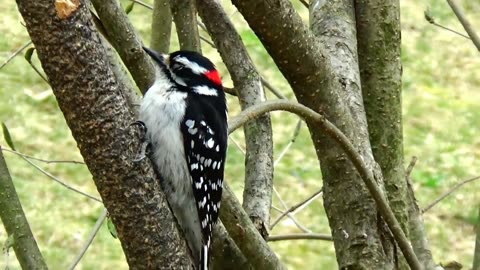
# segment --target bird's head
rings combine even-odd
[[[164,71],[169,73],[172,80],[173,80],[179,85],[193,89],[196,92],[203,92],[204,95],[216,95],[214,91],[222,90],[222,82],[220,76],[213,63],[207,58],[196,52],[190,51],[177,51],[170,54],[160,54],[150,49],[144,47],[145,50]]]

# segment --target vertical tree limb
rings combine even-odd
[[[407,190],[404,171],[401,93],[401,76],[402,70],[400,53],[401,45],[400,12],[400,5],[398,0],[390,0],[386,1],[380,0],[371,1],[361,0],[356,0],[355,5],[360,69],[363,97],[365,108],[367,114],[368,128],[373,154],[380,166],[384,177],[385,187],[390,204],[407,237],[408,235],[408,219]]]
[[[229,235],[226,229],[220,221],[214,228],[214,234],[212,246],[212,257],[211,264],[213,270],[236,269],[240,269],[245,270],[254,269],[249,263],[245,256],[242,253],[233,240]]]
[[[424,270],[435,270],[435,264],[431,252],[427,236],[425,230],[422,212],[418,205],[413,188],[410,175],[413,168],[416,162],[416,158],[414,158],[408,167],[407,172],[405,178],[407,185],[408,213],[409,215],[408,219],[410,232],[410,237],[413,249],[419,261],[424,268]]]
[[[99,35],[94,29],[88,8],[89,1],[82,2],[65,16],[59,17],[62,10],[51,1],[47,0],[30,1],[26,0],[17,0],[17,4],[26,24],[30,36],[37,50],[42,66],[48,77],[56,98],[94,180],[98,190],[118,232],[126,257],[131,269],[168,269],[172,268],[193,269],[188,249],[178,230],[151,164],[148,159],[137,165],[131,161],[140,145],[137,134],[127,127],[134,121],[134,113],[130,111],[125,98],[122,94],[125,90],[117,83],[108,63]]]
[[[378,184],[382,183],[382,176],[373,159],[368,140],[365,115],[360,89],[351,78],[349,73],[339,76],[331,62],[336,61],[351,60],[331,57],[323,44],[317,40],[303,23],[290,2],[285,0],[231,0],[243,15],[292,87],[299,102],[322,113],[344,132],[358,150],[367,165],[375,174]],[[387,269],[393,267],[394,258],[387,252],[393,245],[385,225],[379,215],[374,201],[367,190],[354,166],[332,139],[326,136],[311,122],[307,121],[321,166],[325,190],[324,198],[340,269],[344,268]],[[354,33],[353,6],[346,13],[342,5],[352,5],[348,0],[340,4],[341,10],[332,12],[329,16],[338,16],[347,23],[338,26],[349,28],[343,30]],[[336,48],[350,58],[352,45],[356,44],[355,35],[349,34],[348,38],[354,39],[345,41],[345,35],[337,38]],[[311,12],[333,1],[315,1],[310,4]],[[408,252],[408,245],[403,245],[402,251]]]
[[[201,46],[197,23],[197,11],[195,3],[195,0],[170,0],[170,5],[172,14],[176,27],[179,42],[181,50],[187,50],[199,52],[201,53]]]
[[[0,147],[0,217],[3,224],[9,237],[12,237],[13,241],[13,248],[22,269],[48,269],[48,268],[38,247],[27,220],[14,186],[4,158],[1,146]]]
[[[271,270],[275,269],[280,270],[286,269],[286,268],[271,249],[253,224],[228,186],[224,182],[224,190],[222,196],[222,206],[220,212],[220,217],[229,234],[235,242],[238,247],[242,252],[254,269]]]
[[[270,116],[266,114],[248,123],[244,127],[246,144],[245,175],[245,187],[243,195],[243,207],[250,218],[264,238],[268,238],[273,181],[273,155],[272,130]],[[232,78],[242,109],[265,101],[265,95],[260,76],[256,70],[239,35],[219,2],[214,0],[197,0],[198,11]]]
[[[154,0],[152,19],[151,30],[151,38],[150,47],[158,52],[167,53],[169,52],[170,42],[172,23],[172,17],[170,5],[170,0]]]
[[[334,90],[343,102],[338,104],[340,108],[347,110],[343,115],[336,115],[332,122],[337,122],[341,120],[350,122],[354,126],[344,126],[342,130],[347,132],[349,138],[360,152],[369,169],[381,180],[381,173],[372,155],[368,134],[366,115],[363,103],[357,49],[357,43],[355,23],[355,10],[352,1],[339,0],[324,2],[316,0],[310,4],[310,27],[313,33],[319,38],[318,42],[324,45],[323,53],[327,54],[335,77],[340,83],[340,88]],[[378,212],[370,196],[363,185],[359,185],[358,177],[353,178],[346,176],[341,183],[336,183],[329,179],[328,174],[329,168],[322,167],[322,171],[327,171],[324,183],[324,200],[329,222],[333,229],[340,228],[352,237],[354,241],[339,236],[334,233],[335,245],[338,254],[344,252],[344,256],[338,259],[340,265],[348,265],[354,268],[362,265],[364,260],[369,260],[370,268],[387,269],[394,267],[395,256],[394,251],[394,243],[390,235],[390,231],[384,225],[384,220],[374,213]],[[364,242],[358,238],[362,234],[368,234],[376,233],[376,244],[362,246],[363,252],[373,252],[373,256],[369,258],[360,253],[354,252],[358,249],[358,242]],[[352,217],[345,217],[338,214],[348,211],[351,207],[363,209],[373,209],[369,214],[362,211],[351,211],[356,216],[353,220],[362,220],[363,226],[373,226],[369,228],[360,228],[357,223],[344,222]],[[341,186],[345,184],[356,186],[361,192],[350,193],[349,198],[342,199],[342,203],[338,203],[339,198],[337,188],[344,190],[352,187]],[[370,260],[379,261],[378,266],[373,266]],[[379,187],[383,190],[383,182],[376,180]],[[351,171],[351,165],[344,169]]]
[[[475,231],[476,235],[475,248],[474,252],[473,265],[472,270],[480,270],[480,206],[479,208],[479,213],[476,224],[475,225]]]
[[[122,60],[134,79],[138,87],[142,93],[145,93],[153,83],[155,75],[155,68],[148,55],[143,50],[141,41],[136,34],[136,31],[130,22],[124,10],[116,0],[92,0],[92,3],[109,37],[108,40],[119,54]]]

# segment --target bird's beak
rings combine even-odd
[[[163,63],[167,65],[168,67],[169,63],[169,55],[167,54],[161,54],[151,49],[146,47],[142,47],[146,53],[156,61],[160,63]]]

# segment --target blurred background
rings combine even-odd
[[[446,2],[431,0],[421,1],[401,0],[403,80],[403,100],[405,160],[406,166],[412,156],[418,156],[418,161],[412,175],[420,207],[425,207],[459,181],[480,174],[480,65],[480,55],[470,40],[430,24],[424,18],[424,12],[427,8],[437,23],[462,32],[462,28]],[[66,269],[80,250],[103,208],[101,204],[73,192],[58,184],[12,153],[4,152],[5,157],[31,227],[50,269]],[[21,53],[0,70],[0,120],[8,126],[18,151],[33,156],[49,160],[82,160],[78,150],[50,88],[35,72]],[[298,137],[285,154],[280,155],[293,138],[298,117],[285,113],[277,112],[272,114],[274,134],[275,174],[274,185],[279,194],[273,198],[274,206],[281,210],[305,199],[322,187],[321,174],[307,128],[302,124]],[[459,261],[467,269],[471,268],[475,241],[474,226],[478,214],[480,181],[468,184],[427,212],[424,218],[434,258],[437,262]],[[297,240],[270,243],[289,269],[337,269],[336,261],[332,242],[317,240]],[[291,100],[295,98],[288,85],[261,44],[237,11],[228,1],[222,0],[261,74]],[[119,241],[113,238],[104,224],[77,269],[128,269]],[[0,0],[0,63],[4,62],[10,55],[30,40],[14,1]],[[99,196],[86,166],[77,164],[49,164],[34,161],[37,165],[72,186],[92,195]],[[231,136],[226,172],[226,179],[241,200],[243,187],[244,155],[243,133],[240,129]],[[296,220],[309,230],[316,233],[330,233],[320,196],[307,207],[295,213]],[[149,44],[152,11],[136,3],[129,16],[145,43]],[[473,25],[480,33],[480,1],[463,0],[459,2]],[[226,86],[231,87],[231,82],[217,52],[204,42],[202,51],[216,63]],[[273,228],[271,235],[301,232],[291,219],[286,218]],[[0,256],[0,268],[20,269],[11,249]],[[238,100],[229,96],[230,117],[239,113]],[[291,0],[308,23],[308,10],[299,2]],[[8,240],[5,229],[0,225],[0,246]],[[172,34],[171,51],[178,49],[176,35]],[[41,70],[41,66],[35,53],[32,63]],[[272,221],[280,214],[272,209]],[[2,147],[7,145],[3,136],[0,140]],[[122,0],[123,7],[129,5],[130,1]],[[149,5],[154,0],[144,0]],[[268,92],[268,98],[276,98]],[[208,37],[203,30],[200,35]]]

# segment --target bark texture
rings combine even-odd
[[[359,58],[361,79],[364,103],[367,116],[369,134],[373,152],[375,159],[381,167],[384,178],[385,186],[390,205],[408,238],[408,215],[407,190],[405,179],[403,148],[403,141],[401,95],[401,78],[402,70],[400,54],[401,46],[400,11],[399,0],[393,0],[384,1],[380,0],[371,1],[356,0],[356,15]]]
[[[271,120],[270,115],[266,114],[244,125],[246,145],[245,171],[245,186],[243,196],[243,207],[258,230],[266,240],[268,233],[273,184],[273,152]],[[199,13],[232,78],[242,109],[265,101],[265,95],[260,76],[256,70],[240,37],[219,2],[212,0],[197,0]]]
[[[201,49],[200,38],[198,30],[197,21],[197,12],[195,2],[195,0],[170,0],[170,5],[173,17],[176,27],[178,38],[181,50],[186,50],[195,51],[201,53]]]
[[[413,188],[410,177],[407,175],[406,180],[408,189],[407,194],[409,202],[408,212],[409,218],[410,237],[413,249],[419,261],[425,270],[435,270],[435,265],[431,252],[430,247],[425,229],[422,210],[419,207],[417,201],[415,197]]]
[[[286,269],[286,268],[267,244],[255,227],[228,186],[224,182],[224,190],[222,196],[222,206],[220,212],[220,218],[228,232],[237,245],[254,269],[269,270],[277,269],[282,270]]]
[[[220,221],[215,227],[213,233],[214,234],[212,246],[212,253],[211,266],[213,270],[235,269],[239,269],[246,270],[254,269],[229,235],[225,228]]]
[[[155,75],[155,69],[148,55],[143,51],[141,39],[139,39],[133,26],[130,22],[127,15],[124,10],[116,0],[93,0],[92,2],[105,30],[107,34],[107,38],[112,45],[119,54],[122,60],[134,79],[138,87],[142,93],[145,93],[153,83]]]
[[[48,77],[57,100],[93,178],[106,207],[115,225],[124,251],[131,269],[193,269],[185,242],[180,235],[152,167],[147,159],[137,165],[131,161],[139,148],[138,132],[128,126],[134,121],[133,112],[129,110],[122,86],[117,83],[110,67],[99,37],[93,26],[88,8],[89,2],[84,0],[67,16],[59,17],[59,7],[55,8],[53,1],[45,0],[37,1],[17,0],[18,7],[25,21],[30,36],[37,50],[42,66]]]
[[[170,42],[172,23],[172,16],[170,6],[170,0],[155,0],[153,7],[152,21],[151,32],[151,38],[150,47],[158,52],[167,53],[169,52]]]
[[[38,247],[25,215],[6,164],[1,147],[0,145],[0,218],[10,239],[12,239],[12,245],[18,261],[22,269],[33,269],[44,270],[48,268]]]
[[[339,128],[353,143],[369,168],[375,172],[377,178],[381,180],[381,174],[375,164],[368,140],[365,115],[358,81],[351,70],[334,70],[343,66],[336,61],[347,61],[351,64],[354,53],[350,51],[355,44],[353,9],[349,1],[331,3],[339,6],[332,9],[330,16],[339,16],[337,24],[344,21],[340,26],[347,30],[348,36],[336,37],[333,49],[346,54],[343,58],[329,55],[330,51],[316,39],[302,21],[290,2],[285,0],[242,0],[232,0],[262,42],[292,87],[299,102],[323,114]],[[374,201],[366,189],[357,171],[341,149],[334,141],[323,134],[312,123],[308,123],[324,178],[324,200],[337,254],[340,269],[390,269],[394,266],[391,252],[393,245],[384,223],[378,214]],[[310,5],[313,12],[332,1],[313,1]],[[353,36],[353,40],[348,40]]]

